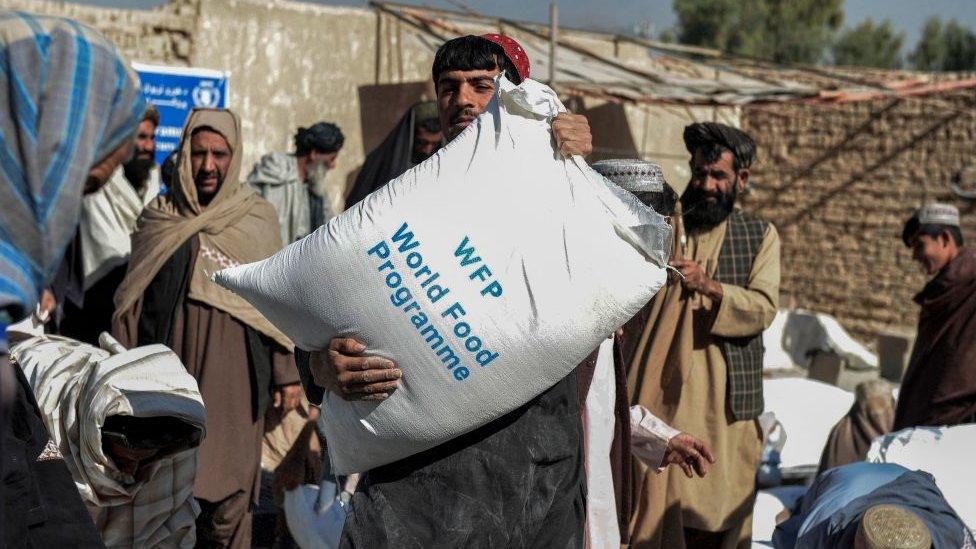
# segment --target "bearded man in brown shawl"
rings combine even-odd
[[[296,407],[302,393],[291,353],[292,343],[242,299],[212,282],[209,277],[217,270],[266,258],[282,247],[275,208],[239,180],[242,140],[239,118],[230,110],[198,109],[191,112],[183,131],[171,193],[152,202],[144,211],[135,234],[128,273],[116,296],[114,329],[120,341],[127,347],[161,342],[173,349],[196,379],[207,410],[207,435],[201,446],[194,492],[202,508],[197,521],[198,545],[210,547],[250,547],[251,508],[258,498],[260,449],[265,409],[270,401],[286,409]]]
[[[921,308],[915,345],[900,389],[894,423],[895,430],[918,426],[952,425],[976,422],[976,255],[964,246],[958,209],[950,205],[934,203],[923,207],[907,223],[903,232],[903,242],[913,250],[913,259],[920,263],[929,275],[935,275],[914,298]]]
[[[780,277],[778,231],[769,223],[733,208],[737,197],[745,188],[756,150],[754,141],[742,131],[716,123],[696,123],[684,128],[685,145],[691,156],[691,180],[681,199],[686,234],[676,229],[676,251],[671,264],[683,275],[662,288],[641,314],[625,327],[625,357],[631,357],[628,378],[632,404],[639,404],[673,427],[709,442],[717,459],[705,478],[692,480],[674,472],[638,471],[634,481],[638,489],[631,541],[631,547],[748,547],[751,542],[751,518],[762,439],[756,418],[763,411],[762,376],[762,331],[771,323],[777,307]]]

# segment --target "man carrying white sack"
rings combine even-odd
[[[671,427],[640,405],[630,406],[627,387],[627,365],[623,355],[623,330],[618,330],[614,337],[608,338],[578,368],[585,438],[587,488],[587,519],[586,528],[587,546],[591,548],[617,549],[622,544],[629,544],[630,522],[634,510],[633,491],[633,455],[649,468],[660,471],[671,465],[679,465],[688,478],[706,476],[709,464],[715,461],[710,448],[705,442]],[[592,165],[593,169],[662,215],[671,217],[678,196],[666,182],[659,166],[645,160],[601,160]]]
[[[28,380],[56,448],[65,459],[75,483],[106,547],[190,548],[196,541],[195,519],[198,509],[193,497],[193,485],[196,474],[197,448],[204,435],[206,412],[197,384],[174,353],[160,344],[127,350],[103,333],[102,349],[64,337],[38,335],[11,348],[11,359],[20,366]]]
[[[577,375],[575,371],[525,405],[476,430],[420,454],[368,471],[359,484],[342,536],[341,547],[582,547],[584,543],[585,487]],[[432,73],[437,92],[439,114],[446,138],[451,141],[479,116],[496,92],[495,78],[500,72],[517,84],[529,76],[529,59],[519,44],[506,36],[459,37],[442,45],[435,57]],[[313,357],[314,372],[328,389],[338,391],[350,398],[384,399],[396,388],[401,372],[392,361],[363,355],[367,347],[351,339],[333,339],[327,356],[334,368],[327,367],[324,354]],[[563,112],[552,121],[552,131],[560,151],[566,155],[587,155],[593,150],[589,126],[584,117]]]

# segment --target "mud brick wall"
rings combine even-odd
[[[798,306],[832,314],[860,340],[873,345],[877,333],[890,330],[913,330],[919,310],[911,298],[928,280],[899,239],[904,222],[920,204],[935,200],[952,203],[962,210],[964,240],[976,244],[976,202],[963,200],[950,189],[952,182],[967,184],[976,163],[976,94],[972,90],[923,99],[897,99],[827,106],[799,105],[754,106],[742,108],[742,127],[757,139],[760,154],[753,171],[752,188],[743,200],[744,207],[775,223],[782,238],[783,298],[792,298]]]

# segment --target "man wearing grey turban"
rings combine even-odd
[[[780,282],[779,239],[774,225],[735,208],[737,196],[745,190],[756,151],[755,141],[741,130],[711,122],[688,125],[683,136],[690,155],[691,180],[680,201],[685,235],[676,230],[675,254],[670,264],[683,275],[662,289],[637,319],[624,328],[633,334],[634,344],[629,359],[628,382],[634,404],[640,404],[678,430],[693,433],[711,444],[716,460],[707,478],[692,481],[667,471],[634,480],[642,488],[636,502],[632,547],[736,547],[750,544],[755,472],[760,458],[762,438],[756,419],[763,410],[762,377],[763,348],[761,335],[776,313]]]
[[[255,165],[247,179],[248,183],[264,198],[275,206],[280,224],[282,242],[285,246],[302,238],[322,225],[339,212],[342,198],[340,189],[331,189],[326,179],[327,172],[335,167],[338,155],[344,144],[344,135],[337,125],[327,122],[319,122],[307,128],[299,127],[294,137],[296,153],[267,153]]]

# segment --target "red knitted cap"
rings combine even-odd
[[[510,37],[498,34],[484,34],[481,37],[498,45],[504,50],[506,56],[515,68],[522,81],[530,77],[530,62],[528,56],[523,48],[517,41]]]

